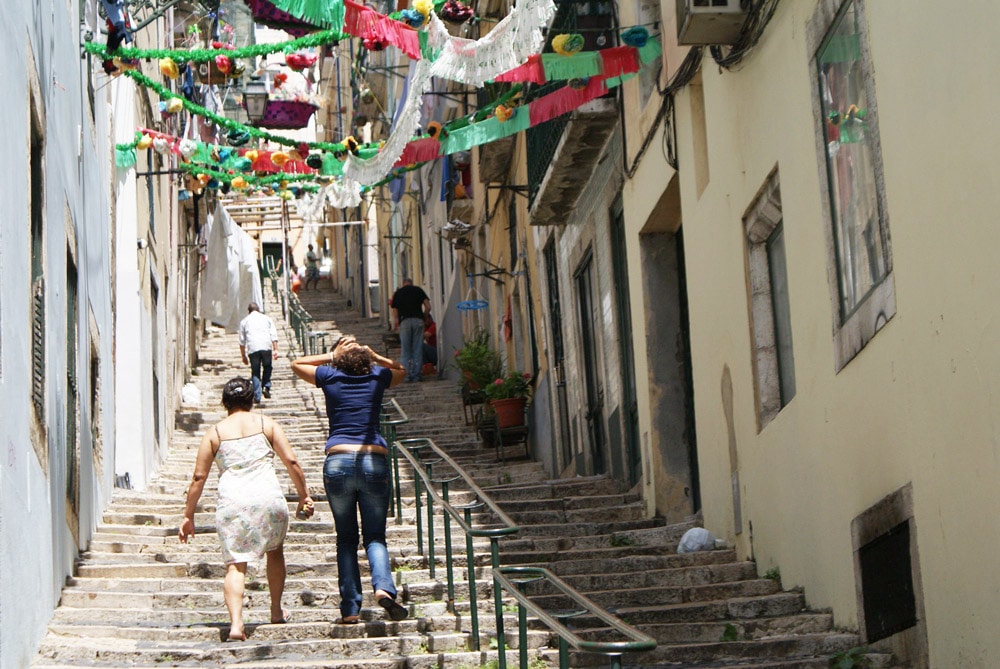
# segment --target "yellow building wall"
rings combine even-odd
[[[994,43],[1000,8],[995,2],[953,3],[915,0],[865,3],[877,101],[897,306],[896,315],[840,373],[834,372],[833,320],[821,183],[826,168],[817,153],[805,29],[816,3],[782,2],[756,51],[737,72],[720,71],[707,54],[701,71],[707,133],[708,182],[701,194],[696,186],[691,87],[676,97],[699,458],[706,527],[757,558],[760,572],[779,566],[784,587],[804,586],[810,607],[832,607],[839,627],[858,625],[850,521],[883,497],[912,481],[916,532],[932,667],[988,667],[1000,659],[1000,637],[995,633],[994,610],[1000,599],[1000,576],[995,566],[1000,536],[993,523],[1000,506],[1000,316],[997,212],[1000,208],[1000,171],[996,156],[1000,130],[993,121],[1000,80],[986,45]],[[787,256],[797,395],[759,434],[757,427],[741,216],[775,165],[779,168]],[[735,536],[727,425],[721,387],[725,367],[732,373],[734,424],[741,484],[743,533]]]

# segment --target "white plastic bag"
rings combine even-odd
[[[716,538],[711,532],[703,528],[697,527],[685,532],[678,545],[677,553],[687,553],[711,550],[714,550],[716,546]]]

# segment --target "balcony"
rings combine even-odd
[[[567,114],[526,131],[530,217],[532,225],[560,225],[565,223],[568,213],[576,204],[600,158],[601,150],[613,131],[618,118],[617,102],[614,92],[592,101]],[[551,38],[561,33],[581,33],[584,38],[584,49],[590,51],[613,46],[617,43],[613,5],[605,0],[557,0],[557,12],[552,22],[545,51],[551,51]],[[526,95],[527,101],[541,97],[563,86],[566,82],[553,82],[531,88]]]
[[[601,156],[601,150],[612,133],[618,118],[616,98],[612,95],[596,99],[568,114],[526,131],[531,225],[563,225],[568,213],[576,204]]]

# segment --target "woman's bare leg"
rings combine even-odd
[[[245,591],[245,576],[247,563],[235,563],[227,565],[227,571],[224,581],[224,598],[231,620],[230,637],[239,637],[245,634],[242,616],[244,589]]]
[[[270,619],[272,623],[284,622],[286,617],[281,603],[286,577],[286,568],[282,545],[275,549],[266,553],[267,561],[267,576],[271,606],[271,615]]]

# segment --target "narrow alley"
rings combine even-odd
[[[286,544],[288,578],[283,603],[291,613],[288,624],[271,625],[263,565],[251,566],[245,599],[248,641],[223,644],[229,626],[221,591],[223,569],[214,528],[214,469],[198,509],[196,539],[184,546],[176,536],[197,445],[204,429],[223,417],[219,391],[228,378],[246,373],[235,336],[211,328],[193,376],[201,401],[178,415],[172,449],[161,471],[143,493],[119,490],[66,588],[34,665],[38,669],[90,666],[120,667],[223,666],[311,669],[338,667],[415,669],[497,667],[489,547],[476,540],[476,591],[480,600],[482,652],[472,651],[465,554],[453,555],[458,579],[454,611],[447,606],[442,515],[435,515],[436,578],[418,544],[412,469],[401,468],[402,518],[390,519],[388,540],[395,576],[410,617],[404,622],[389,621],[367,592],[361,626],[337,625],[335,538],[322,487],[322,445],[325,441],[325,417],[321,392],[292,377],[288,363],[296,354],[296,337],[286,325],[271,396],[256,409],[281,422],[296,450],[318,509],[310,521],[292,521]],[[691,523],[670,526],[657,519],[644,519],[638,497],[620,492],[606,476],[548,480],[540,464],[521,458],[499,462],[466,422],[455,382],[426,376],[422,383],[400,385],[389,393],[409,419],[398,427],[398,439],[433,439],[521,526],[517,534],[500,542],[503,565],[546,566],[590,599],[658,640],[656,650],[624,658],[629,666],[827,667],[830,655],[857,645],[857,636],[832,631],[830,614],[806,611],[803,592],[783,592],[777,578],[758,578],[754,563],[739,561],[731,549],[677,555],[677,541]],[[359,318],[331,291],[303,293],[303,304],[317,316],[315,328],[333,338],[347,332],[375,347],[382,343],[378,320]],[[534,617],[529,623],[530,667],[558,666],[557,638]],[[507,595],[503,601],[509,666],[518,666],[517,603]],[[572,625],[583,638],[599,639],[609,634],[600,620],[581,615]],[[573,653],[573,666],[601,666],[600,656]],[[540,606],[558,610],[560,599],[551,593],[534,596]],[[282,469],[290,511],[297,497]],[[489,514],[477,513],[477,526],[491,526]]]

